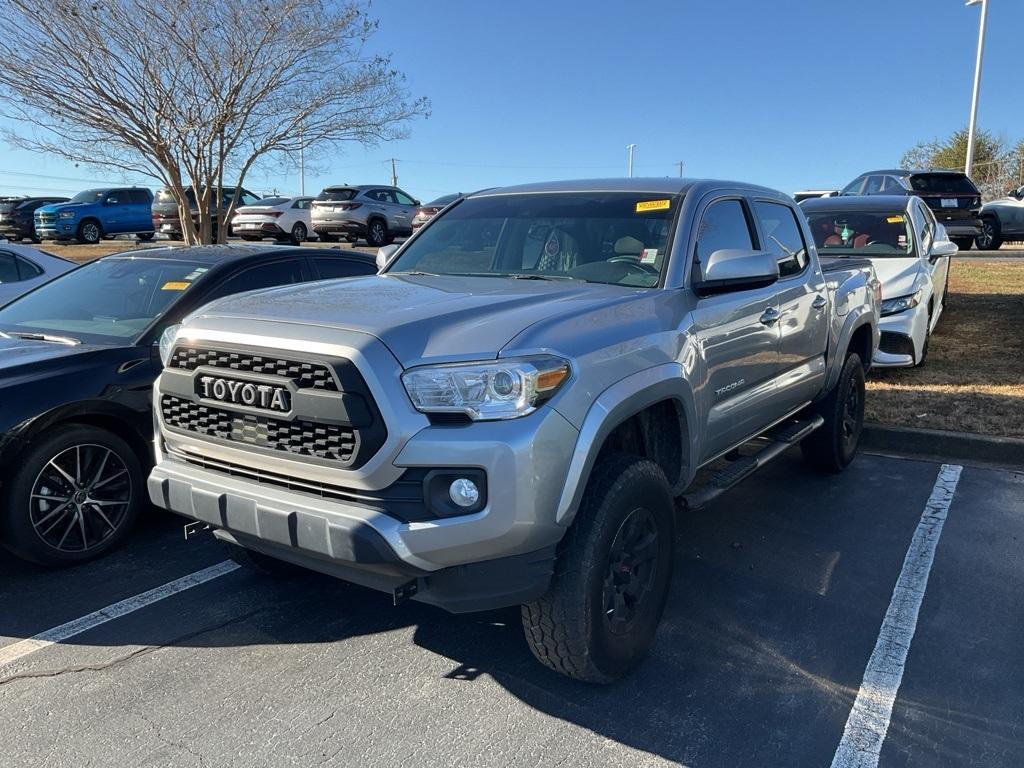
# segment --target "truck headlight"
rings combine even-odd
[[[533,412],[539,404],[552,397],[570,375],[570,366],[566,360],[553,356],[544,355],[489,362],[427,366],[411,369],[402,374],[402,381],[415,407],[423,413],[461,413],[473,420],[496,420],[517,418]]]
[[[173,347],[177,337],[177,334],[181,327],[180,323],[166,327],[159,340],[159,351],[161,363],[165,368],[168,365]]]
[[[64,219],[72,219],[76,217],[76,212],[72,211],[65,211],[58,214],[59,218]]]
[[[914,294],[893,298],[883,300],[881,306],[881,315],[884,316],[895,314],[908,310],[919,305],[922,297],[922,289],[918,289]]]

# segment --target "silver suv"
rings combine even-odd
[[[880,287],[870,261],[850,257],[821,262],[804,215],[792,199],[769,189],[730,182],[626,179],[554,183],[477,192],[449,206],[395,252],[382,248],[382,275],[246,294],[210,304],[160,341],[164,370],[153,392],[159,430],[148,494],[155,504],[211,526],[237,562],[271,572],[285,561],[459,613],[521,604],[527,642],[540,662],[574,678],[607,683],[635,667],[653,641],[672,575],[676,499],[698,507],[797,443],[809,463],[828,472],[841,471],[854,457],[863,420],[864,376],[878,345]]]
[[[343,236],[351,242],[364,238],[372,247],[379,247],[392,242],[397,237],[406,237],[412,234],[412,220],[419,202],[399,188],[391,186],[369,185],[343,185],[327,187],[313,200],[311,218],[312,228],[323,241],[336,241]]]

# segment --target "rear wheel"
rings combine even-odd
[[[951,239],[957,246],[960,251],[969,251],[975,242],[975,237],[952,237]]]
[[[136,235],[137,239],[144,242],[149,241],[153,239],[155,234],[154,232],[144,232],[142,233],[137,233]]]
[[[373,219],[368,225],[366,240],[369,246],[377,248],[385,245],[388,241],[388,229],[386,223],[380,219]]]
[[[850,353],[844,364],[837,384],[825,399],[815,409],[824,418],[824,424],[801,442],[801,451],[806,462],[817,469],[829,472],[841,472],[853,459],[856,453],[863,425],[864,414],[865,376],[863,365],[858,353]]]
[[[308,234],[306,226],[303,222],[296,222],[291,231],[290,240],[294,245],[299,245],[307,239]]]
[[[77,232],[77,239],[81,242],[87,244],[95,244],[99,242],[102,236],[102,231],[97,221],[91,219],[82,222],[79,226]]]
[[[654,640],[671,584],[674,540],[674,508],[669,486],[660,468],[653,462],[626,454],[609,454],[595,466],[575,520],[564,538],[550,589],[542,598],[521,608],[526,640],[534,656],[544,665],[571,678],[594,683],[610,683],[628,673],[642,661]]]
[[[981,228],[981,232],[975,239],[975,243],[979,250],[998,250],[1003,242],[999,221],[994,216],[987,216],[982,219]]]
[[[0,513],[0,527],[5,545],[22,558],[48,566],[66,566],[85,562],[105,554],[119,545],[134,524],[144,504],[144,486],[142,469],[133,449],[120,437],[106,430],[86,425],[64,425],[40,440],[23,455],[7,481]]]

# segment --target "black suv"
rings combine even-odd
[[[17,242],[27,238],[35,243],[41,242],[36,232],[34,224],[34,213],[40,206],[56,203],[67,202],[69,198],[65,197],[1,197],[0,202],[0,235],[10,241]]]
[[[182,240],[183,232],[178,210],[177,204],[170,189],[164,188],[157,192],[152,207],[153,228],[158,233],[166,235],[173,240]],[[260,197],[242,187],[237,206],[251,205],[258,201]],[[222,197],[221,210],[226,212],[235,194],[235,186],[226,186],[222,188]],[[199,211],[193,188],[187,188],[186,193],[189,202],[194,223],[198,226]],[[216,199],[211,199],[211,217],[216,212]],[[231,231],[229,227],[229,236]]]
[[[939,223],[943,224],[951,240],[962,250],[969,250],[981,231],[981,194],[972,181],[962,172],[939,170],[913,170],[900,169],[874,171],[861,174],[842,190],[841,195],[914,195],[922,198],[932,211]]]

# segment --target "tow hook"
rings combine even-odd
[[[186,542],[190,537],[203,531],[210,530],[212,525],[199,521],[194,521],[184,525],[183,528],[184,538]]]
[[[413,597],[418,591],[418,580],[414,579],[395,588],[393,592],[393,604],[397,606]]]

